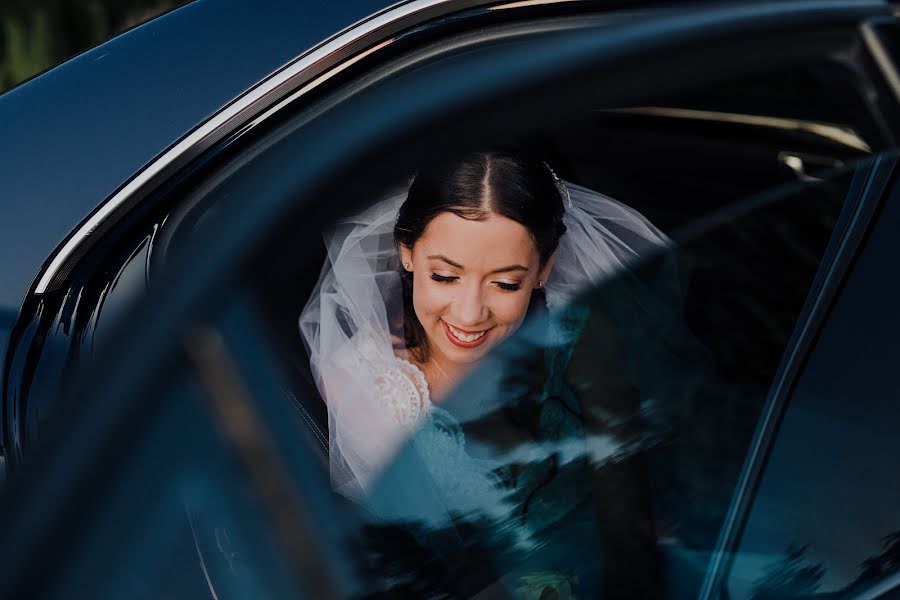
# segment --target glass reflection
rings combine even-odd
[[[812,282],[851,181],[848,172],[824,184],[799,188],[786,200],[755,203],[750,211],[736,210],[707,230],[595,290],[558,312],[537,314],[481,364],[429,418],[404,447],[364,502],[369,523],[356,542],[360,565],[372,582],[372,597],[402,593],[463,597],[490,590],[522,596],[633,598],[680,597],[696,594],[729,502],[759,412]]]
[[[895,194],[885,205],[820,334],[792,396],[747,523],[727,585],[732,598],[815,598],[852,597],[900,569],[900,518],[897,511],[900,504],[900,444],[896,433],[900,427],[900,407],[895,399],[896,332],[898,327],[895,305],[900,288],[894,278],[885,276],[898,255],[893,233],[900,224],[900,204]]]

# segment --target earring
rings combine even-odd
[[[403,265],[404,269],[408,271],[409,271],[409,264],[408,262],[404,262]]]
[[[538,287],[539,289],[544,287],[545,283],[545,281],[543,280],[539,280],[538,283]]]

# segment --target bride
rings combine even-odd
[[[667,237],[633,209],[591,190],[560,180],[544,161],[503,151],[474,152],[451,163],[432,166],[418,172],[408,189],[394,194],[359,214],[343,220],[326,234],[327,258],[317,284],[300,317],[300,329],[309,352],[312,371],[328,409],[333,487],[347,496],[361,498],[401,444],[435,414],[446,417],[435,408],[485,355],[518,329],[530,310],[559,311],[579,290],[623,269],[628,263],[669,243]]]
[[[599,193],[559,179],[545,162],[505,151],[474,152],[450,163],[422,168],[409,186],[356,215],[342,220],[326,235],[327,257],[317,285],[300,316],[300,328],[310,356],[311,369],[328,408],[332,486],[340,493],[366,505],[376,515],[387,520],[425,522],[437,529],[466,516],[495,524],[507,547],[517,547],[526,556],[562,530],[580,531],[586,522],[577,509],[585,505],[584,473],[559,471],[558,485],[547,484],[546,465],[537,461],[516,468],[512,477],[507,462],[479,450],[478,440],[466,440],[458,410],[455,417],[441,406],[457,385],[470,392],[466,375],[484,363],[487,355],[520,328],[529,313],[549,314],[547,363],[553,365],[544,392],[539,422],[556,441],[586,436],[574,409],[563,405],[560,378],[586,316],[569,303],[584,288],[624,270],[633,260],[669,245],[668,238],[636,211]],[[499,381],[491,388],[491,371],[481,368],[475,393],[464,396],[478,416],[516,399]],[[411,453],[425,477],[414,478],[406,471],[386,467]],[[533,567],[546,570],[545,563],[522,559],[516,566],[541,581]],[[560,543],[552,561],[573,551],[571,546]],[[586,557],[571,555],[562,562],[577,564]],[[374,485],[387,475],[387,484]]]

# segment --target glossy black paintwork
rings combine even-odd
[[[280,0],[199,0],[104,43],[0,96],[0,289],[0,358],[7,373],[28,368],[26,359],[5,356],[27,290],[47,257],[94,209],[152,159],[257,82],[343,28],[391,3],[384,0],[324,3]],[[17,330],[26,337],[37,315],[27,310]],[[10,397],[18,396],[22,390],[6,389]]]
[[[325,2],[274,0],[200,0],[125,33],[0,96],[0,258],[0,311],[17,310],[35,274],[50,253],[79,222],[146,163],[245,90],[298,55],[347,26],[390,3],[383,0],[355,0],[351,2]]]
[[[76,273],[69,288],[26,301],[9,355],[7,376],[9,384],[5,390],[3,422],[8,427],[4,432],[7,467],[13,467],[22,459],[25,449],[35,442],[50,417],[58,408],[58,399],[81,366],[91,359],[94,350],[111,328],[108,324],[116,321],[130,304],[148,289],[150,274],[150,264],[155,238],[165,217],[143,225],[130,245],[113,249],[100,261],[93,261],[88,268]]]

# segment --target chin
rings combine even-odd
[[[477,349],[467,350],[454,347],[448,349],[445,344],[441,349],[447,358],[458,364],[472,364],[476,363],[489,353],[496,344],[491,344]]]

